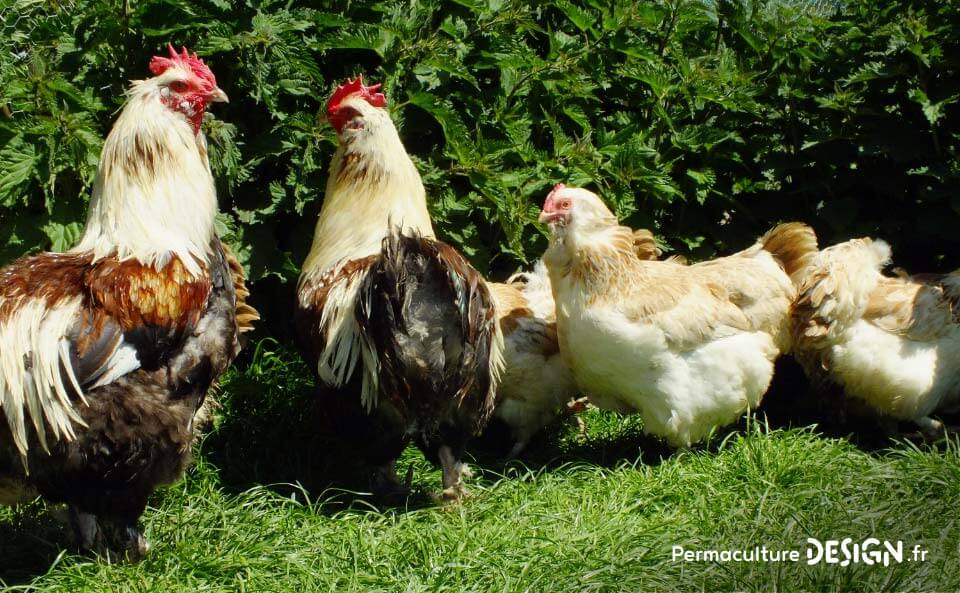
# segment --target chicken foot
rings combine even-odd
[[[960,431],[960,427],[953,425],[946,425],[942,421],[926,416],[913,421],[919,429],[922,436],[926,442],[932,443],[948,437],[952,434]]]
[[[120,561],[139,562],[149,553],[150,547],[138,523],[99,517],[93,514],[84,512],[70,504],[68,511],[68,520],[76,544],[81,551],[95,554],[104,558],[109,562]]]
[[[585,411],[589,408],[589,397],[580,397],[582,398],[572,399],[567,403],[565,412],[568,417],[573,417],[577,425],[578,432],[582,437],[586,432],[586,423],[578,414]]]
[[[68,510],[68,522],[72,531],[76,546],[83,552],[94,551],[102,547],[102,537],[97,520],[96,516],[92,514],[83,512],[71,505]]]
[[[438,455],[442,471],[442,478],[443,490],[440,495],[444,500],[449,501],[457,500],[464,496],[467,492],[462,483],[462,477],[470,475],[469,467],[465,464],[459,461],[452,451],[450,447],[446,445],[439,446]]]

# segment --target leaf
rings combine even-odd
[[[7,143],[5,147],[0,151],[0,206],[11,207],[18,203],[26,203],[26,199],[21,193],[29,182],[37,176],[37,166],[39,158],[34,145],[26,142],[22,136],[17,135]]]
[[[66,223],[66,224],[51,221],[44,225],[43,230],[50,241],[50,250],[56,252],[65,252],[75,245],[79,240],[83,232],[84,224],[77,222]]]
[[[588,11],[581,8],[568,0],[554,0],[554,5],[579,29],[584,32],[590,31],[596,22],[596,18]]]
[[[443,129],[447,145],[459,161],[466,163],[474,161],[475,155],[469,139],[470,135],[466,127],[453,107],[435,95],[421,92],[409,93],[406,100],[411,104],[425,110],[433,116]]]
[[[936,102],[932,102],[922,90],[915,88],[908,91],[909,98],[920,105],[924,115],[928,121],[932,126],[936,127],[938,123],[945,115],[944,110],[945,107],[957,102],[960,98],[960,94],[955,94]]]

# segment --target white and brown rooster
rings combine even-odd
[[[881,270],[890,261],[891,249],[885,241],[862,238],[832,246],[818,253],[801,282],[799,297],[794,313],[794,353],[810,377],[818,383],[826,380],[841,386],[847,395],[865,403],[875,412],[882,416],[915,422],[929,439],[943,435],[943,425],[930,416],[938,412],[953,412],[960,408],[960,270],[945,275],[885,276]]]
[[[210,386],[231,362],[238,351],[238,314],[245,321],[256,315],[237,299],[237,275],[213,228],[217,202],[200,123],[208,102],[227,100],[210,69],[195,55],[170,49],[169,57],[154,57],[149,65],[154,78],[133,82],[124,108],[104,144],[85,231],[78,245],[66,253],[44,253],[23,258],[0,270],[0,414],[0,503],[13,504],[39,494],[49,501],[67,503],[72,526],[81,547],[134,560],[145,554],[148,545],[137,522],[156,486],[177,480],[189,460],[193,419]]]
[[[338,423],[363,457],[381,467],[385,480],[399,486],[393,462],[411,438],[443,471],[443,496],[456,499],[463,491],[461,454],[468,439],[482,431],[493,410],[499,370],[502,363],[502,339],[496,322],[495,305],[482,276],[454,249],[435,238],[420,176],[404,147],[386,108],[386,99],[377,86],[365,86],[360,77],[337,88],[329,100],[326,113],[339,139],[311,249],[303,266],[298,289],[297,330],[304,350],[326,392],[328,414],[344,417]]]
[[[753,247],[732,256],[687,266],[675,261],[642,260],[638,255],[630,229],[621,225],[596,194],[580,188],[567,188],[560,184],[547,196],[540,219],[551,226],[552,238],[544,259],[548,268],[556,304],[560,345],[580,387],[597,407],[641,415],[646,432],[662,437],[673,446],[688,446],[704,438],[714,428],[731,423],[747,410],[758,406],[771,380],[776,357],[790,348],[789,311],[797,292],[790,277],[799,273],[816,250],[816,237],[808,226],[795,223],[782,225],[769,232]]]

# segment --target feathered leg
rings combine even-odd
[[[82,552],[96,554],[110,562],[119,561],[136,562],[146,557],[151,547],[137,521],[117,517],[99,516],[82,511],[74,505],[68,505],[68,520],[77,546]]]
[[[528,438],[517,439],[512,447],[505,457],[505,460],[511,460],[518,459],[521,454],[526,448],[528,444]]]
[[[102,543],[102,535],[95,515],[80,511],[75,505],[70,505],[68,509],[68,519],[77,547],[84,552],[98,552],[103,548]]]
[[[930,442],[934,442],[944,438],[947,434],[946,428],[942,422],[928,416],[926,416],[913,421],[918,427],[925,441]]]
[[[115,559],[119,561],[138,562],[147,556],[150,550],[150,545],[136,519],[129,519],[109,517],[99,517],[101,528],[106,545],[107,556],[111,561]],[[110,554],[119,554],[118,558],[113,558]]]
[[[413,465],[409,466],[403,481],[400,479],[396,469],[396,460],[391,460],[385,464],[378,467],[375,476],[375,488],[378,494],[385,496],[408,496],[411,490],[413,475]]]

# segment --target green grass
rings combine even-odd
[[[384,504],[363,493],[364,478],[323,476],[303,464],[331,468],[324,458],[337,455],[333,450],[305,452],[316,445],[308,429],[293,424],[304,419],[310,385],[297,358],[264,349],[243,374],[235,371],[225,383],[218,423],[201,445],[197,462],[182,482],[157,494],[144,519],[154,550],[148,560],[136,565],[110,565],[65,552],[61,528],[39,503],[0,512],[0,579],[14,591],[292,591],[711,591],[960,590],[960,514],[960,445],[954,441],[931,449],[902,444],[875,451],[863,451],[843,439],[825,437],[810,429],[775,430],[755,422],[716,438],[705,447],[671,455],[641,435],[637,421],[595,411],[586,414],[587,434],[565,426],[540,440],[524,464],[498,462],[490,451],[478,452],[468,500],[439,508],[424,494],[438,489],[440,474],[410,449],[400,465],[415,464],[417,495],[399,504]],[[907,558],[914,543],[929,549],[928,560],[883,566],[849,565],[685,563],[670,560],[673,544],[690,549],[789,548],[804,551],[807,537],[904,540]],[[259,480],[273,476],[292,483],[297,472],[309,477],[311,491],[291,483],[260,485]]]

